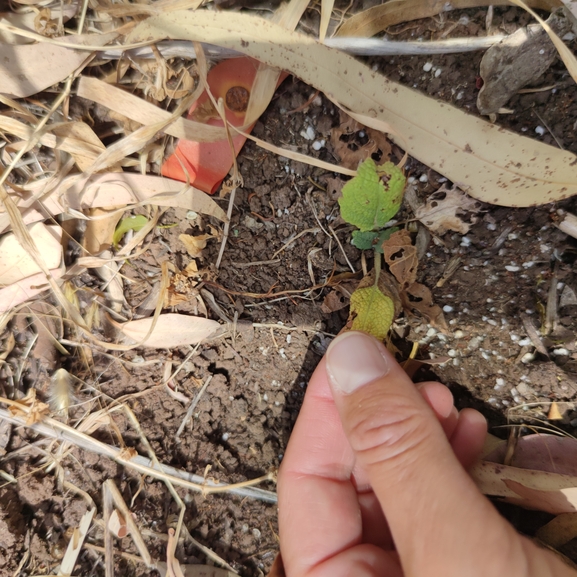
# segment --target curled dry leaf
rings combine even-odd
[[[407,287],[416,282],[418,262],[416,247],[412,243],[411,236],[407,230],[403,229],[392,234],[389,239],[384,242],[382,246],[385,260],[388,265],[391,272],[395,277],[399,283],[401,287]]]
[[[322,313],[328,314],[342,309],[349,305],[351,295],[354,291],[358,283],[354,281],[352,282],[345,282],[338,285],[326,295],[321,306]]]
[[[571,480],[575,481],[574,487],[577,487],[577,442],[576,438],[544,434],[533,434],[518,438],[510,464],[510,468],[517,471],[524,470],[536,479],[527,484],[520,478],[509,478],[504,485],[513,491],[515,495],[506,495],[508,499],[521,505],[560,514],[561,515],[540,529],[538,537],[553,546],[560,546],[577,535],[576,515],[573,511],[577,511],[577,494],[571,502],[567,502],[565,489],[572,489]],[[484,457],[485,461],[502,464],[507,452],[507,444],[501,441]],[[549,475],[548,482],[556,480],[562,485],[552,487],[538,482],[541,475]],[[553,492],[559,488],[563,489],[558,492]]]
[[[165,298],[164,307],[176,306],[186,302],[190,303],[197,300],[202,303],[199,291],[197,288],[198,281],[194,278],[198,276],[198,268],[195,261],[193,259],[184,270],[177,272],[171,276],[169,286]],[[197,315],[197,309],[193,312]],[[207,312],[205,308],[203,312]]]
[[[418,208],[415,212],[415,216],[429,229],[437,234],[441,235],[450,230],[464,234],[468,232],[471,226],[477,222],[477,214],[483,205],[456,187],[449,189],[444,186],[428,198],[426,204]]]
[[[123,538],[128,535],[128,531],[125,519],[115,508],[109,518],[108,524],[108,528],[116,538]]]
[[[429,288],[422,284],[415,282],[401,292],[401,297],[403,301],[403,308],[409,313],[414,313],[415,311],[425,318],[432,326],[444,332],[448,330],[446,322],[441,308],[433,302],[432,294]]]
[[[577,512],[577,477],[544,471],[525,469],[484,461],[480,461],[470,471],[471,476],[479,488],[484,494],[502,498],[508,502],[527,508],[549,512],[555,514]]]
[[[87,224],[83,240],[83,247],[88,254],[95,256],[101,254],[113,247],[115,231],[122,215],[122,210],[124,207],[117,206],[109,209],[99,208],[92,208],[87,211],[87,215],[90,219]]]
[[[577,59],[574,54],[560,37],[555,32],[546,21],[545,21],[526,3],[522,0],[511,0],[511,3],[516,5],[524,9],[534,17],[546,31],[557,50],[559,56],[565,65],[569,73],[575,82],[577,82]],[[569,12],[568,10],[564,17],[566,17]]]
[[[481,114],[489,114],[498,112],[518,90],[540,77],[550,66],[557,56],[557,50],[546,32],[540,24],[533,24],[517,31],[500,42],[487,50],[482,59],[480,67],[480,75],[484,82],[477,99],[477,106]],[[562,36],[571,29],[571,24],[561,11],[552,14],[547,21],[553,31]]]
[[[50,131],[57,137],[57,146],[60,150],[62,143],[62,139],[68,139],[71,143],[77,145],[73,148],[71,145],[69,152],[74,159],[80,171],[85,171],[93,164],[98,155],[106,150],[106,148],[92,128],[85,123],[77,121],[62,123],[50,127]]]
[[[173,313],[159,315],[151,333],[154,317],[132,321],[121,324],[114,323],[124,336],[123,341],[127,344],[136,344],[152,348],[170,348],[199,343],[213,335],[220,327],[220,323],[209,319]]]
[[[58,183],[37,181],[26,187],[28,195],[23,198],[19,195],[18,208],[23,211],[23,219],[26,224],[46,219],[46,210],[53,216],[73,210],[79,212],[91,208],[108,208],[116,206],[123,207],[119,217],[126,208],[138,205],[149,205],[176,207],[210,215],[222,221],[227,221],[226,214],[215,201],[202,191],[170,179],[156,176],[125,172],[123,173],[108,173],[92,175],[89,179],[71,176]],[[10,222],[6,212],[0,212],[0,232],[6,231]],[[36,199],[42,196],[42,208]]]
[[[342,292],[333,289],[325,296],[321,305],[321,311],[326,314],[330,314],[331,313],[342,309],[349,305],[350,297],[347,298]]]
[[[326,185],[326,189],[332,201],[337,201],[342,195],[342,190],[345,183],[342,179],[333,177],[325,177]]]
[[[521,437],[517,441],[510,465],[519,468],[546,471],[577,477],[577,439],[570,437],[561,437],[556,435],[540,434],[533,434]],[[496,449],[485,456],[485,460],[502,463],[506,453],[506,446],[498,445]]]
[[[340,110],[340,125],[332,129],[330,138],[334,152],[340,160],[341,165],[352,170],[356,170],[361,162],[370,157],[379,164],[389,160],[391,152],[391,146],[385,135],[380,131],[364,126]]]
[[[194,258],[202,257],[202,251],[206,246],[209,239],[214,238],[214,236],[210,234],[205,234],[194,236],[186,234],[180,234],[179,239],[184,245],[189,255]]]

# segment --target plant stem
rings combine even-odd
[[[375,277],[374,286],[378,287],[378,283],[380,275],[381,269],[381,253],[379,253],[376,249],[374,252],[374,265]]]

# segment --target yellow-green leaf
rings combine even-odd
[[[345,184],[342,191],[342,197],[338,200],[341,210],[341,215],[344,220],[358,227],[360,231],[364,232],[382,229],[385,224],[393,218],[400,208],[406,181],[403,172],[390,161],[378,167],[370,157],[358,167],[358,174]]]
[[[113,240],[114,246],[118,246],[120,241],[126,233],[130,230],[137,232],[143,228],[148,222],[148,219],[143,215],[135,215],[137,216],[132,216],[122,219],[118,225],[114,233]]]
[[[382,293],[376,285],[355,290],[351,296],[350,303],[351,314],[356,315],[351,325],[351,329],[365,332],[370,334],[380,340],[384,340],[388,333],[391,325],[394,319],[394,304],[392,299]]]

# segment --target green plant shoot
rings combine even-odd
[[[394,304],[392,299],[381,291],[378,285],[381,267],[382,244],[397,228],[384,229],[385,225],[395,216],[401,206],[406,180],[402,170],[390,162],[377,166],[372,159],[367,159],[358,167],[357,175],[343,186],[342,196],[339,200],[342,218],[359,229],[352,233],[352,244],[362,250],[375,249],[375,281],[373,286],[357,289],[351,296],[350,308],[352,319],[351,329],[369,333],[380,340],[384,340],[394,319]]]
[[[345,184],[339,202],[342,218],[349,223],[355,225],[362,233],[380,231],[393,218],[400,208],[406,181],[403,171],[390,162],[377,166],[372,159],[367,159],[358,168],[357,175]]]
[[[137,232],[143,228],[148,222],[148,219],[143,215],[135,215],[137,216],[132,216],[122,219],[116,228],[113,237],[113,244],[116,248],[120,242],[125,234],[130,230]]]

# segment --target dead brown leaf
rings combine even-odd
[[[390,159],[391,145],[383,133],[374,129],[364,126],[340,110],[340,125],[331,131],[331,142],[334,152],[340,159],[341,166],[355,171],[361,162],[371,156],[379,165]]]
[[[326,295],[321,306],[321,311],[326,314],[328,314],[340,310],[344,308],[348,305],[350,301],[343,294],[336,290],[332,290],[329,294]]]
[[[407,313],[414,314],[415,311],[425,318],[432,326],[444,332],[448,330],[446,322],[441,308],[433,302],[432,294],[429,288],[422,284],[415,282],[404,290],[401,294],[403,302],[403,307]]]
[[[326,184],[326,190],[332,200],[336,202],[342,195],[342,189],[345,183],[342,179],[338,178],[330,177],[325,178]]]
[[[405,228],[392,234],[388,240],[383,243],[383,251],[386,263],[387,263],[391,272],[403,288],[415,283],[417,275],[418,260],[416,247],[412,244],[412,240],[409,233]]]
[[[202,256],[202,251],[206,246],[209,239],[214,238],[214,236],[210,234],[205,234],[194,236],[186,234],[180,234],[179,239],[184,245],[187,251],[192,258],[197,258]]]
[[[327,314],[343,309],[350,304],[350,297],[356,288],[358,284],[356,281],[342,283],[337,286],[326,295],[321,306],[321,311]]]
[[[444,186],[429,197],[425,205],[415,210],[415,215],[428,229],[437,234],[442,235],[449,230],[463,234],[467,233],[472,225],[478,221],[477,213],[481,210],[482,204],[455,187],[451,189]]]
[[[171,277],[169,286],[165,298],[164,307],[169,307],[196,300],[199,298],[199,291],[196,287],[199,282],[193,278],[198,272],[198,268],[194,260],[188,264],[186,268],[179,272],[177,272]]]
[[[546,32],[540,24],[533,24],[515,32],[499,43],[488,49],[482,59],[480,67],[480,75],[484,82],[477,99],[477,106],[481,114],[489,114],[498,112],[518,90],[540,77],[550,66],[557,56],[557,51]],[[546,21],[554,31],[561,37],[572,28],[570,21],[561,14],[553,13]]]
[[[23,408],[13,405],[8,408],[11,413],[16,416],[26,416],[26,425],[31,425],[41,421],[50,411],[49,405],[36,399],[36,389],[30,388],[24,398],[18,401],[18,404],[22,406]],[[25,406],[29,410],[24,410]]]

